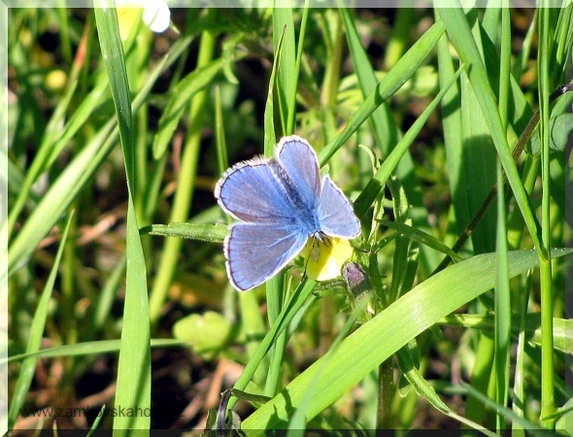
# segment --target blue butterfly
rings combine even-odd
[[[223,210],[240,221],[231,225],[224,243],[227,274],[233,286],[241,292],[256,287],[275,275],[302,251],[309,237],[323,242],[327,237],[351,239],[360,235],[360,224],[349,201],[328,175],[321,178],[317,155],[306,140],[294,135],[283,138],[276,147],[276,158],[267,159],[259,157],[236,164],[225,172],[216,185],[214,194]]]

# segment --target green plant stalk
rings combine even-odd
[[[296,93],[296,84],[293,88],[290,82],[292,75],[284,76],[284,68],[290,68],[284,56],[294,55],[294,38],[289,35],[289,23],[291,28],[293,27],[292,10],[282,11],[275,8],[273,12],[273,27],[274,57],[265,107],[264,116],[264,154],[268,157],[273,157],[276,140],[275,117],[275,107],[277,107],[283,130],[289,113],[296,108],[288,108],[288,92]],[[267,307],[267,316],[269,327],[274,325],[283,305],[284,275],[280,273],[267,281],[265,287]],[[270,361],[264,387],[264,393],[269,396],[273,396],[276,392],[281,376],[282,363],[285,341],[279,338],[271,346],[271,351],[269,355]],[[241,298],[241,303],[249,303],[253,305],[257,305],[254,298]],[[252,322],[245,317],[246,312],[242,312],[243,317],[249,326]],[[262,373],[262,366],[258,366],[259,370],[257,376]],[[284,96],[286,100],[282,101],[282,92],[286,93]],[[280,336],[284,338],[284,331]]]
[[[203,90],[197,93],[192,100],[189,119],[189,132],[182,158],[180,172],[171,215],[170,222],[181,222],[187,220],[193,195],[197,163],[200,147],[202,121],[204,109],[207,98],[207,91]],[[163,249],[160,263],[157,273],[155,282],[150,295],[150,319],[152,327],[156,324],[160,317],[165,298],[177,266],[182,244],[182,240],[178,238],[167,238]],[[212,61],[215,43],[215,38],[211,33],[204,31],[201,36],[201,40],[198,58],[197,68],[201,68]]]
[[[277,71],[276,91],[277,99],[277,105],[279,109],[279,117],[281,124],[281,130],[283,134],[289,133],[287,123],[289,116],[289,106],[292,100],[292,95],[296,93],[296,82],[292,80],[298,73],[294,71],[296,64],[296,51],[293,12],[291,8],[279,7],[275,7],[272,14],[273,22],[273,43],[275,54],[278,54],[278,49],[281,44],[281,40],[283,40],[282,49]]]
[[[553,298],[551,264],[551,258],[549,250],[551,243],[550,198],[549,145],[549,117],[550,113],[549,102],[551,76],[548,68],[552,64],[551,25],[550,18],[551,10],[542,6],[538,13],[540,42],[538,68],[539,84],[539,97],[541,153],[542,195],[541,226],[541,242],[543,249],[539,255],[540,259],[541,326],[541,367],[542,375],[541,398],[541,421],[542,425],[549,427],[552,421],[542,419],[555,411],[554,390],[554,370],[553,349],[554,345],[553,332]]]
[[[295,75],[294,79],[295,87],[291,90],[292,94],[289,96],[288,109],[287,130],[284,132],[289,134],[295,131],[296,101],[298,82],[304,45],[304,40],[306,32],[306,26],[308,21],[310,0],[305,0],[305,5],[302,13],[297,51],[295,65]]]
[[[497,261],[496,284],[494,296],[495,320],[495,354],[494,358],[496,403],[507,407],[509,386],[509,374],[511,335],[511,308],[507,258],[507,248],[506,213],[504,196],[500,195],[498,199],[497,238],[496,247]],[[497,414],[496,419],[496,431],[501,432],[507,427],[504,416]],[[503,182],[503,175],[500,163],[497,161],[497,182],[500,187]]]
[[[378,376],[379,382],[378,391],[377,410],[376,425],[377,429],[391,429],[394,423],[393,419],[392,408],[395,391],[394,376],[394,364],[393,355],[380,364],[378,371]]]
[[[495,378],[495,390],[497,403],[506,407],[508,402],[511,334],[511,307],[507,260],[507,252],[508,248],[505,198],[503,194],[498,196],[496,244],[496,252],[499,256],[496,287],[494,295],[495,319],[495,356],[494,360]],[[502,126],[506,131],[508,122],[507,105],[510,88],[511,48],[511,39],[510,12],[508,2],[505,0],[501,12],[501,20],[500,75],[498,107]],[[496,430],[501,433],[507,427],[504,415],[496,414]],[[497,187],[503,187],[504,181],[503,172],[499,160],[496,164],[497,176]]]
[[[325,36],[330,42],[327,46],[327,57],[328,61],[325,66],[325,71],[322,89],[320,99],[322,105],[327,108],[327,113],[334,107],[337,100],[340,77],[340,67],[342,60],[343,37],[342,26],[342,19],[340,14],[335,14],[335,22],[331,27],[327,22],[324,30]]]

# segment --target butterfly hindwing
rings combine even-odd
[[[230,232],[225,241],[225,255],[227,259],[226,265],[228,276],[236,288],[243,291],[256,287],[275,275],[301,251],[308,239],[297,228],[289,227],[279,227],[273,224],[236,223],[231,227]]]

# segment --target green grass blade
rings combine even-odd
[[[284,62],[286,39],[291,38],[290,43],[294,45],[294,34],[292,18],[292,10],[285,11],[275,8],[273,12],[273,25],[276,31],[274,38],[275,54],[272,67],[264,112],[264,150],[265,156],[270,157],[274,156],[276,139],[275,116],[275,108],[278,107],[279,115],[284,123],[283,130],[286,126],[290,102],[292,98],[291,93],[296,93],[296,87],[292,88],[289,82],[290,78],[281,73]],[[271,346],[270,361],[267,375],[264,381],[264,395],[275,396],[281,373],[281,367],[284,350],[285,334],[281,333]],[[266,282],[265,288],[267,307],[267,316],[269,325],[273,326],[276,322],[282,307],[285,287],[283,272]],[[241,305],[248,313],[252,313],[256,304],[254,299],[241,296]],[[250,331],[257,329],[258,319],[245,321]],[[258,353],[258,349],[251,351],[251,360]],[[286,67],[291,73],[295,73],[291,66]]]
[[[41,200],[10,244],[8,258],[8,276],[12,275],[17,268],[25,262],[48,232],[53,227],[81,190],[88,182],[116,144],[118,131],[113,129],[116,121],[113,117],[90,141],[85,147],[63,171]],[[153,85],[162,72],[178,59],[191,42],[191,38],[185,38],[176,43],[172,49],[163,59],[151,73],[148,80],[133,101],[133,111],[136,111],[147,97]]]
[[[249,435],[261,435],[264,429],[283,428],[294,411],[300,403],[308,385],[316,376],[317,368],[322,371],[307,414],[308,421],[319,413],[409,341],[442,318],[494,286],[496,273],[495,261],[496,253],[481,254],[451,266],[420,284],[365,324],[344,340],[328,359],[328,363],[323,368],[323,357],[296,378],[275,397],[246,419],[241,426],[251,431]],[[509,263],[509,275],[513,277],[537,265],[539,260],[536,253],[532,251],[514,251],[508,253]],[[554,257],[572,253],[573,249],[554,249]],[[410,315],[408,321],[404,322],[404,314]]]
[[[22,361],[30,357],[43,358],[49,358],[73,356],[99,355],[114,352],[118,352],[121,348],[121,340],[117,339],[113,340],[89,341],[70,345],[58,346],[40,350],[33,352],[13,355],[6,359],[0,360],[0,364]],[[177,339],[170,339],[158,338],[156,339],[151,339],[150,344],[151,348],[175,347],[186,346],[185,342]]]
[[[489,84],[488,75],[477,46],[472,35],[469,25],[459,2],[456,7],[446,8],[438,8],[439,14],[447,29],[450,39],[462,61],[468,70],[468,78],[475,92],[476,97],[485,119],[502,165],[527,227],[536,247],[545,259],[546,255],[539,239],[539,225],[533,213],[532,207],[522,184],[507,141],[506,132],[502,126],[495,96]]]
[[[128,188],[128,198],[126,248],[127,267],[126,272],[126,286],[123,319],[115,401],[115,407],[119,409],[134,409],[134,411],[151,411],[151,371],[149,310],[146,265],[133,202],[135,183],[135,156],[130,95],[122,45],[114,3],[104,1],[96,3],[94,10],[102,54],[108,74],[118,122]],[[150,415],[144,414],[118,415],[114,417],[114,435],[126,435],[130,429],[148,430],[150,426]]]
[[[432,25],[384,77],[377,85],[364,101],[354,115],[348,122],[344,130],[330,143],[323,148],[319,154],[320,165],[324,165],[330,158],[357,130],[373,113],[379,106],[399,89],[407,80],[411,78],[432,51],[444,31],[443,22],[439,21]]]
[[[510,371],[511,325],[511,311],[510,286],[508,274],[507,257],[508,248],[505,197],[499,194],[497,206],[496,252],[498,256],[498,268],[496,286],[494,292],[494,303],[496,327],[495,332],[495,371],[494,375],[496,399],[497,403],[506,407],[509,399]],[[511,53],[511,33],[509,9],[505,6],[501,11],[501,44],[499,94],[499,109],[502,125],[507,130],[508,116],[507,112],[508,102]],[[496,430],[501,433],[507,425],[504,415],[496,415]],[[501,164],[497,161],[497,185],[502,187],[504,183]]]
[[[411,206],[409,212],[414,227],[428,234],[432,231],[428,225],[428,212],[423,203],[422,192],[419,181],[415,174],[414,164],[411,154],[407,151],[397,165],[395,171],[396,176],[402,183]],[[354,21],[348,9],[341,7],[340,12],[343,18],[345,31],[354,66],[360,85],[362,93],[365,98],[375,89],[377,83],[374,70],[363,46]],[[382,103],[373,113],[370,119],[377,145],[381,149],[383,158],[388,156],[392,149],[398,142],[402,134],[395,121],[387,104]],[[426,272],[429,273],[439,261],[433,252],[429,250],[426,246],[422,246],[420,260]],[[401,17],[406,17],[408,13],[404,14],[400,9]]]
[[[364,216],[379,194],[396,167],[403,155],[409,148],[432,113],[437,107],[443,98],[449,87],[453,85],[463,70],[459,69],[456,75],[453,76],[449,84],[440,90],[438,94],[416,120],[382,164],[376,173],[355,201],[355,210],[358,217]]]
[[[64,250],[70,225],[72,221],[72,214],[70,214],[53,264],[36,309],[30,330],[28,343],[26,347],[26,353],[28,357],[24,360],[16,386],[13,393],[8,414],[8,429],[12,429],[23,405],[35,372],[37,357],[29,355],[39,351],[40,346],[45,327],[49,309],[49,305],[58,271]]]
[[[402,223],[390,221],[382,221],[381,224],[400,233],[417,242],[449,256],[458,261],[462,260],[461,259],[460,255],[454,252],[440,240],[435,237],[420,230]]]
[[[494,410],[499,414],[503,415],[507,419],[518,424],[528,431],[532,435],[541,437],[547,435],[547,431],[539,429],[539,426],[515,414],[511,410],[496,403],[480,392],[476,390],[471,385],[464,383],[460,384],[467,389],[470,396],[474,397],[478,400]]]

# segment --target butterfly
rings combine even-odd
[[[360,223],[350,202],[328,175],[321,177],[317,155],[308,142],[300,137],[294,135],[282,138],[276,147],[275,157],[268,159],[258,157],[238,163],[226,171],[216,184],[214,194],[221,208],[239,221],[229,226],[229,233],[224,242],[227,275],[233,286],[241,292],[256,287],[275,275],[299,254],[310,238],[323,242],[331,238],[353,239],[360,234]]]

